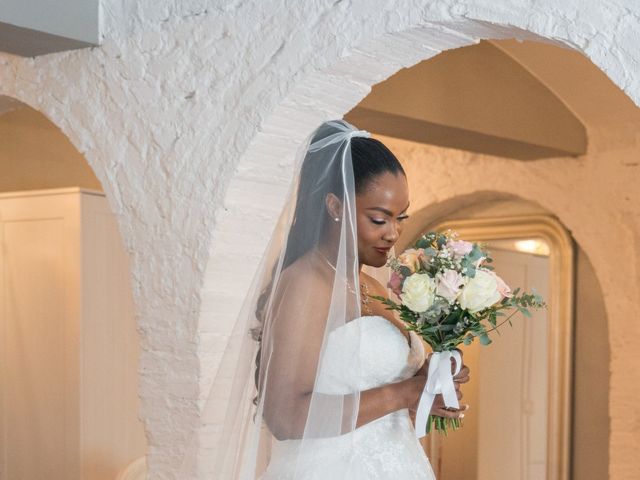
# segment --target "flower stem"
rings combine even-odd
[[[518,312],[517,308],[512,314],[505,318],[502,322],[498,324],[494,327],[486,331],[487,334],[492,331],[496,330],[497,328],[501,326],[506,322],[514,315]]]

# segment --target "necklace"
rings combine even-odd
[[[372,314],[372,311],[370,306],[370,302],[368,285],[364,282],[360,282],[360,288],[362,293],[361,298],[361,304],[363,305],[365,313]],[[331,268],[337,273],[336,267],[332,264],[326,256],[318,249],[317,250]],[[345,279],[345,283],[349,291],[355,295],[358,294],[351,287]]]

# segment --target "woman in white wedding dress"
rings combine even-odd
[[[412,417],[425,384],[428,364],[424,341],[414,332],[407,331],[394,313],[369,295],[389,296],[384,275],[381,283],[368,273],[384,271],[388,255],[401,233],[410,202],[405,170],[385,145],[340,119],[322,124],[307,140],[295,166],[296,174],[284,209],[243,308],[240,320],[213,384],[208,410],[223,415],[223,427],[215,453],[216,478],[276,480],[431,480],[435,478],[428,459],[415,434]],[[457,410],[446,409],[439,394],[430,413],[448,417],[462,417],[466,404]],[[228,390],[227,409],[222,411],[210,400]],[[454,379],[459,398],[459,384],[468,381],[469,370],[465,365]],[[223,383],[224,375],[233,375],[230,385]],[[248,343],[247,330],[257,342]]]

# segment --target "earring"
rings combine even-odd
[[[339,217],[335,217],[334,220],[336,222],[340,221],[339,220]]]

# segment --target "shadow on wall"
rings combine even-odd
[[[0,96],[0,167],[2,171],[0,178],[0,192],[32,190],[75,186],[102,191],[102,187],[91,168],[83,157],[60,130],[41,113],[32,108],[6,96]]]

